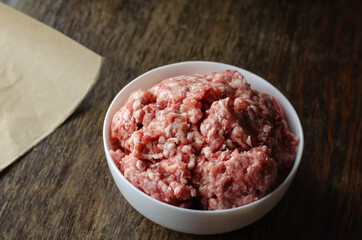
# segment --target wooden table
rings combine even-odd
[[[362,174],[361,133],[362,81],[361,18],[362,8],[360,2],[328,1],[324,4],[317,1],[191,1],[145,1],[87,0],[79,1],[1,0],[17,9],[49,25],[98,53],[106,58],[99,80],[74,114],[53,133],[16,162],[0,173],[0,239],[347,239],[362,239]],[[251,71],[271,82],[287,96],[301,118],[305,136],[305,148],[302,162],[294,182],[280,203],[263,218],[245,228],[230,233],[212,236],[195,236],[168,230],[146,219],[132,208],[123,197],[113,181],[106,162],[102,142],[102,126],[106,110],[114,96],[131,80],[148,70],[162,65],[188,60],[206,60],[228,63]]]

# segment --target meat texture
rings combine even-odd
[[[164,80],[148,90],[139,90],[131,94],[124,106],[114,115],[111,126],[111,140],[113,148],[110,152],[114,161],[127,179],[135,186],[156,199],[177,206],[190,208],[197,203],[204,209],[226,209],[244,205],[261,198],[271,191],[275,186],[278,170],[288,168],[293,165],[299,140],[289,130],[282,108],[272,96],[251,89],[241,73],[233,70],[228,71],[174,77]]]

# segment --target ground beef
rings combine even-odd
[[[148,90],[139,90],[131,94],[124,106],[115,114],[112,121],[110,138],[113,148],[110,153],[114,161],[127,179],[134,185],[149,195],[161,201],[177,206],[189,208],[196,205],[204,209],[226,209],[244,205],[263,197],[275,187],[278,169],[283,170],[293,165],[299,140],[290,132],[282,109],[276,100],[270,95],[253,90],[240,73],[232,70],[221,72],[174,77],[165,80]]]

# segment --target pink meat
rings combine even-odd
[[[198,188],[198,192],[203,208],[211,210],[232,208],[244,205],[252,202],[264,196],[269,192],[276,180],[277,174],[277,165],[275,161],[268,156],[268,148],[265,146],[261,147],[254,147],[249,151],[239,152],[238,148],[233,151],[227,150],[209,154],[206,158],[200,158],[200,160],[195,168],[192,181]]]
[[[133,93],[122,108],[114,115],[111,126],[112,157],[126,178],[134,185],[149,195],[161,201],[181,207],[189,207],[197,201],[203,209],[225,209],[244,205],[265,196],[274,187],[277,177],[277,170],[291,167],[294,161],[299,140],[290,132],[281,107],[274,98],[266,94],[254,91],[239,72],[230,70],[223,72],[174,77],[164,80],[147,91],[139,90]]]

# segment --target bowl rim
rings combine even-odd
[[[103,129],[103,143],[107,161],[114,168],[118,170],[116,172],[124,182],[134,190],[143,195],[147,198],[155,203],[174,210],[192,213],[212,215],[217,214],[222,214],[230,212],[241,211],[244,209],[251,207],[256,206],[274,196],[278,192],[285,188],[293,179],[299,167],[302,158],[304,146],[304,137],[302,125],[299,117],[293,106],[284,94],[281,92],[273,85],[263,78],[249,71],[239,67],[223,63],[210,61],[185,61],[181,62],[178,62],[165,65],[152,69],[138,76],[125,85],[115,96],[109,106],[104,118]],[[135,82],[139,79],[154,72],[167,68],[184,65],[188,65],[191,64],[213,64],[225,67],[229,69],[241,70],[260,80],[262,80],[263,84],[267,84],[277,92],[284,98],[286,104],[289,105],[291,112],[288,110],[289,115],[296,115],[296,131],[294,134],[299,137],[299,144],[297,150],[296,158],[292,168],[285,179],[275,188],[269,193],[263,197],[255,201],[242,206],[227,209],[213,210],[209,210],[189,209],[175,206],[155,199],[133,185],[121,172],[114,162],[109,153],[110,148],[108,147],[107,138],[107,122],[109,118],[114,118],[110,114],[111,109],[123,92]]]

